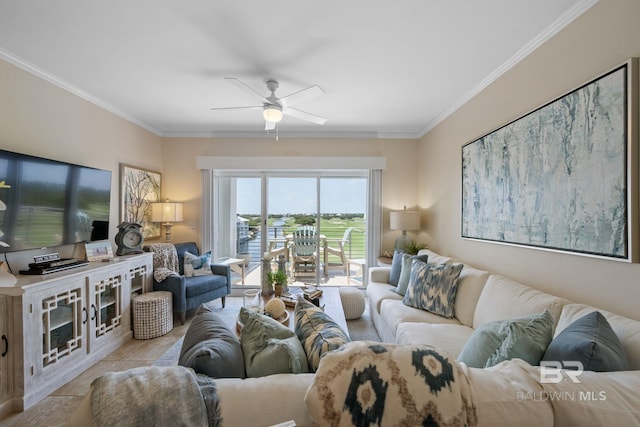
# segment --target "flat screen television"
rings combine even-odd
[[[0,242],[0,253],[62,245],[106,238],[105,232],[108,228],[111,188],[111,171],[82,166],[8,151],[0,150]]]

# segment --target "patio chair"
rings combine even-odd
[[[347,275],[349,266],[347,257],[345,253],[345,248],[349,241],[353,227],[350,227],[345,230],[342,239],[327,239],[325,249],[325,262],[324,273],[327,277],[329,270],[342,270],[346,276]],[[340,261],[330,263],[327,258],[331,255],[336,256]]]
[[[296,229],[292,235],[291,248],[291,257],[292,273],[294,276],[309,275],[315,275],[318,261],[316,246],[317,246],[317,237],[315,227],[309,226],[303,226]]]

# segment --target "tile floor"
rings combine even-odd
[[[0,427],[45,427],[62,426],[89,390],[90,385],[93,380],[106,372],[124,370],[135,367],[152,365],[160,356],[185,334],[189,324],[189,316],[184,326],[178,321],[174,321],[174,329],[164,336],[148,340],[131,340],[79,375],[24,412],[16,412],[0,420]]]

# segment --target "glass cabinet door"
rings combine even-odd
[[[152,267],[146,264],[142,264],[134,267],[130,269],[131,287],[131,298],[151,290],[146,288],[148,288],[147,283],[149,279]]]
[[[95,337],[98,338],[108,333],[121,325],[122,321],[122,275],[118,274],[113,275],[94,282],[94,293],[95,297],[91,306],[91,320],[95,327]]]
[[[44,367],[55,363],[81,349],[83,333],[82,328],[82,301],[83,295],[81,287],[46,297],[42,299],[42,334],[43,350],[42,354]]]

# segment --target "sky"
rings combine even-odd
[[[305,213],[313,214],[317,212],[316,203],[316,178],[281,178],[271,177],[268,182],[269,188],[269,199],[268,210],[270,214]],[[366,213],[366,178],[322,178],[320,182],[321,202],[321,213]],[[260,178],[237,178],[237,201],[239,214],[260,214]]]

